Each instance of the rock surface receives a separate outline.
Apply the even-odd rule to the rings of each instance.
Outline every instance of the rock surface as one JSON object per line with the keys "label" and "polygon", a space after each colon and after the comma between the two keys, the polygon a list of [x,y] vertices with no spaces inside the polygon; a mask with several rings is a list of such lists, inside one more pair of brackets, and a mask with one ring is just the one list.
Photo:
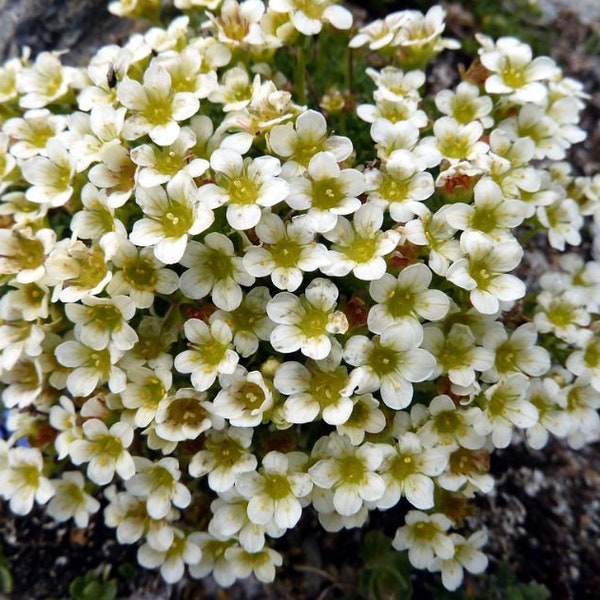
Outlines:
{"label": "rock surface", "polygon": [[116,43],[125,39],[140,24],[113,16],[107,11],[107,0],[0,0],[0,62],[12,56],[19,56],[25,46],[29,47],[34,55],[44,50],[68,50],[62,61],[69,64],[80,64],[90,57],[97,48],[108,43]]}

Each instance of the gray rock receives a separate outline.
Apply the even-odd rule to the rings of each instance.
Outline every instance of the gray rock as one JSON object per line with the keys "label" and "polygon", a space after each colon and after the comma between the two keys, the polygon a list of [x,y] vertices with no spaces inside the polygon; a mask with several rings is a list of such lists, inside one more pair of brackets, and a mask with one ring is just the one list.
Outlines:
{"label": "gray rock", "polygon": [[10,57],[19,56],[25,46],[30,48],[34,56],[43,50],[65,50],[69,51],[61,58],[63,62],[69,64],[81,64],[92,55],[97,48],[105,44],[122,42],[135,28],[139,29],[139,23],[113,16],[107,10],[107,0],[0,0],[0,63]]}

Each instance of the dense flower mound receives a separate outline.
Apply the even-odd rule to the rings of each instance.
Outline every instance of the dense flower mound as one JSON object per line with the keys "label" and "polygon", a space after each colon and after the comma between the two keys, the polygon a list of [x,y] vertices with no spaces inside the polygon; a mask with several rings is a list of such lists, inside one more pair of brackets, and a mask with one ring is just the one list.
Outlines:
{"label": "dense flower mound", "polygon": [[[585,97],[582,86],[517,39],[478,37],[479,55],[456,87],[429,94],[425,70],[440,52],[456,50],[460,44],[444,37],[444,10],[403,11],[358,28],[349,10],[329,0],[174,0],[183,15],[120,46],[101,47],[86,69],[62,66],[59,52],[10,60],[0,67],[0,376],[8,437],[0,443],[0,495],[21,516],[42,503],[51,517],[85,527],[91,518],[104,520],[121,544],[138,544],[138,563],[159,570],[166,582],[212,574],[221,587],[251,575],[270,582],[286,558],[270,546],[311,511],[327,531],[366,526],[371,512],[393,509],[400,521],[392,543],[416,568],[439,572],[447,589],[459,587],[465,570],[476,574],[486,569],[485,531],[467,531],[451,506],[493,489],[488,456],[497,448],[507,448],[517,433],[533,448],[543,448],[551,434],[577,448],[600,437],[599,264],[565,248],[580,245],[593,216],[600,223],[600,177],[576,177],[565,160],[569,147],[585,138],[578,124]],[[323,69],[325,40],[349,54],[371,89],[362,97],[348,72],[339,88],[319,89],[311,71]],[[159,3],[148,0],[111,2],[113,12],[125,15],[152,13]],[[550,268],[525,286],[533,248],[545,248]],[[348,60],[325,67],[346,69]]]}

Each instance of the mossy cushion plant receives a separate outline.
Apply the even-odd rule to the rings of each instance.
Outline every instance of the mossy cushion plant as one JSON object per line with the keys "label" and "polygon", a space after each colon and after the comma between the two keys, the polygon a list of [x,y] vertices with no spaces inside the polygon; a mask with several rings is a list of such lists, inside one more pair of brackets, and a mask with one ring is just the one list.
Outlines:
{"label": "mossy cushion plant", "polygon": [[[445,10],[401,11],[358,27],[349,9],[328,0],[174,0],[180,14],[172,22],[132,37],[124,46],[103,46],[83,69],[61,65],[60,51],[12,59],[0,67],[0,376],[9,437],[0,444],[0,493],[14,514],[25,515],[38,503],[54,519],[86,527],[92,518],[105,521],[121,544],[136,544],[139,565],[158,569],[168,583],[211,575],[221,587],[252,575],[268,583],[287,558],[272,546],[310,512],[327,532],[368,526],[373,511],[389,511],[396,532],[390,545],[416,568],[438,572],[449,591],[461,585],[464,570],[478,574],[486,569],[486,531],[468,530],[453,506],[493,490],[488,457],[498,448],[508,448],[517,431],[532,448],[543,449],[550,435],[565,438],[575,449],[600,437],[600,358],[599,325],[600,266],[577,250],[592,217],[600,217],[600,177],[577,177],[566,160],[569,147],[585,138],[578,121],[586,96],[580,84],[517,38],[477,35],[478,57],[457,75],[457,85],[431,94],[426,75],[440,54],[457,50],[459,42],[443,37]],[[158,2],[131,0],[109,4],[115,14],[157,18]],[[549,266],[540,278],[528,277],[530,255],[543,247]]]}

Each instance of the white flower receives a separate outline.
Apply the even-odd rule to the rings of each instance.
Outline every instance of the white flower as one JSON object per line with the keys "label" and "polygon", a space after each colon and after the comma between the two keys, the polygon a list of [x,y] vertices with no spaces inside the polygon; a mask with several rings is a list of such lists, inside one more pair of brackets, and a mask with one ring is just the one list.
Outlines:
{"label": "white flower", "polygon": [[379,169],[370,169],[365,172],[369,202],[381,203],[385,206],[389,206],[389,213],[396,222],[406,222],[419,212],[412,209],[414,203],[423,201],[432,196],[435,190],[433,176],[428,172],[424,172],[419,159],[413,152],[405,149],[400,149],[393,152],[389,160]]}
{"label": "white flower", "polygon": [[110,246],[108,238],[104,237],[98,243],[94,243],[89,247],[81,241],[65,238],[59,241],[54,247],[46,261],[46,267],[50,282],[55,284],[51,298],[53,302],[59,301],[64,303],[77,302],[85,296],[95,296],[103,290],[113,276],[108,263],[114,249]]}
{"label": "white flower", "polygon": [[334,228],[324,233],[324,237],[334,243],[329,253],[329,264],[322,266],[321,271],[327,275],[339,277],[347,275],[352,272],[358,279],[372,281],[378,279],[384,275],[387,267],[384,256],[392,252],[401,241],[401,234],[392,228],[382,232],[384,216],[382,208],[372,203],[361,206],[354,214],[352,223],[343,217],[338,217],[337,222]]}
{"label": "white flower", "polygon": [[402,25],[406,18],[406,11],[401,11],[388,14],[384,19],[377,19],[360,28],[359,33],[350,40],[349,47],[356,48],[363,46],[368,43],[371,50],[378,50],[393,44],[397,31]]}
{"label": "white flower", "polygon": [[473,422],[477,416],[481,412],[479,408],[474,406],[469,406],[465,408],[458,406],[448,395],[440,395],[433,398],[428,406],[429,418],[417,431],[418,436],[426,446],[431,447],[441,445],[452,448],[457,444],[461,447],[476,451],[484,446],[486,438],[476,433],[473,428]]}
{"label": "white flower", "polygon": [[347,137],[334,135],[327,137],[327,124],[324,116],[319,112],[312,110],[306,110],[296,120],[295,125],[288,123],[273,127],[268,137],[268,141],[271,148],[278,155],[287,159],[283,169],[286,175],[296,175],[302,172],[307,168],[312,157],[320,151],[329,151],[339,164],[351,155],[353,148],[351,140]]}
{"label": "white flower", "polygon": [[309,361],[306,365],[293,361],[287,361],[280,365],[275,373],[274,386],[280,392],[288,396],[284,403],[283,410],[286,421],[293,423],[308,423],[316,420],[320,414],[325,422],[331,425],[341,425],[349,419],[354,407],[352,396],[355,385],[350,381],[346,367],[340,366],[341,358],[341,350],[336,346],[332,351],[331,356],[324,360],[315,362]]}
{"label": "white flower", "polygon": [[21,94],[19,104],[22,108],[35,109],[42,108],[60,99],[68,93],[70,84],[75,82],[77,75],[77,69],[70,67],[64,67],[59,60],[59,53],[51,52],[41,52],[37,57],[33,65],[19,70],[17,79],[18,89]]}
{"label": "white flower", "polygon": [[512,373],[522,372],[528,375],[538,377],[544,374],[550,369],[551,361],[548,351],[544,348],[535,345],[538,335],[534,323],[525,323],[512,332],[510,336],[504,328],[494,328],[484,334],[483,341],[484,347],[489,348],[495,355],[494,367],[484,372],[482,377],[486,381],[495,381]]}
{"label": "white flower", "polygon": [[243,293],[240,285],[249,286],[254,283],[254,277],[246,272],[243,266],[241,257],[236,256],[234,245],[230,239],[221,233],[211,232],[205,236],[204,243],[194,241],[190,242],[180,262],[184,266],[189,268],[182,275],[180,279],[180,288],[183,293],[190,298],[196,299],[205,298],[210,292],[212,301],[218,308],[227,311],[234,310],[240,306],[243,297]]}
{"label": "white flower", "polygon": [[26,199],[33,203],[47,204],[51,209],[65,205],[73,194],[72,180],[75,173],[76,159],[58,138],[51,138],[46,144],[45,156],[36,156],[23,160],[20,164],[21,171],[26,181],[32,185],[26,190]]}
{"label": "white flower", "polygon": [[227,205],[226,218],[231,227],[240,231],[252,228],[260,221],[262,207],[273,207],[283,200],[288,192],[288,183],[277,176],[281,169],[279,160],[271,156],[261,156],[255,159],[248,158],[244,159],[238,152],[225,148],[218,149],[211,155],[210,164],[215,174],[216,184],[208,184],[202,187],[203,200],[211,206]]}
{"label": "white flower", "polygon": [[166,183],[174,177],[177,173],[182,172],[193,178],[201,176],[208,168],[208,161],[202,158],[193,158],[189,160],[189,155],[196,142],[196,136],[191,129],[183,127],[174,142],[170,145],[162,147],[158,147],[152,144],[145,144],[132,148],[130,155],[133,162],[138,165],[137,180],[140,186],[148,188]]}
{"label": "white flower", "polygon": [[309,36],[317,34],[321,31],[323,22],[327,22],[336,28],[344,30],[350,29],[353,20],[351,12],[345,8],[334,4],[332,0],[271,0],[268,7],[275,12],[283,12],[292,14],[291,19],[296,29],[303,34]]}
{"label": "white flower", "polygon": [[280,553],[270,548],[264,548],[257,552],[248,552],[240,547],[234,546],[225,550],[225,559],[230,562],[237,577],[244,578],[250,577],[252,574],[260,581],[267,583],[273,582],[275,576],[275,567],[280,567],[283,563],[283,559]]}
{"label": "white flower", "polygon": [[210,429],[213,425],[210,411],[211,407],[206,398],[206,394],[191,388],[179,388],[174,394],[163,398],[159,401],[154,416],[154,430],[159,437],[170,442],[178,442],[190,439],[197,439],[200,434]]}
{"label": "white flower", "polygon": [[221,79],[221,84],[207,96],[210,102],[223,104],[223,111],[228,112],[241,110],[249,104],[252,98],[252,87],[248,70],[244,67],[240,65],[229,69],[222,74]]}
{"label": "white flower", "polygon": [[326,489],[333,489],[333,506],[338,513],[343,516],[352,516],[360,511],[364,502],[374,502],[381,499],[385,491],[385,483],[381,476],[375,472],[381,465],[383,458],[382,452],[379,446],[367,442],[358,447],[352,446],[347,437],[331,434],[326,440],[329,458],[322,459],[311,466],[308,472],[315,486]]}
{"label": "white flower", "polygon": [[137,220],[129,237],[133,244],[144,247],[152,246],[156,258],[166,264],[172,264],[178,262],[184,254],[188,243],[188,236],[198,234],[210,227],[214,219],[212,211],[204,204],[200,202],[200,194],[192,179],[184,173],[178,173],[167,185],[166,191],[160,186],[152,188],[138,188],[135,199],[144,213],[144,218]]}
{"label": "white flower", "polygon": [[83,475],[77,471],[69,471],[62,474],[61,479],[52,481],[55,489],[55,493],[48,506],[47,511],[50,516],[60,522],[73,518],[76,525],[80,528],[84,528],[88,526],[89,522],[89,515],[97,513],[100,508],[100,503],[93,497],[85,492],[84,486],[85,482]]}
{"label": "white flower", "polygon": [[42,228],[35,231],[28,227],[20,228],[0,228],[0,274],[5,275],[13,275],[16,282],[25,284],[42,281],[46,271],[45,261],[56,244],[56,234],[52,229]]}
{"label": "white flower", "polygon": [[235,427],[253,427],[258,425],[263,421],[264,413],[270,410],[273,406],[273,395],[260,372],[256,371],[247,372],[243,367],[238,366],[233,374],[220,374],[219,379],[220,390],[213,401],[213,411],[218,415],[226,419]]}
{"label": "white flower", "polygon": [[193,542],[190,536],[188,536],[179,529],[175,528],[173,540],[168,549],[164,550],[156,550],[146,543],[139,547],[137,554],[137,559],[139,564],[144,567],[150,569],[158,568],[162,578],[168,583],[172,584],[178,582],[184,575],[185,564],[192,565],[197,564],[201,557],[202,553],[199,546]]}
{"label": "white flower", "polygon": [[535,152],[535,144],[530,137],[512,139],[503,129],[494,129],[490,135],[490,152],[477,158],[476,163],[481,168],[501,187],[503,195],[508,198],[517,198],[522,201],[527,200],[524,208],[526,217],[531,217],[531,210],[529,196],[542,188],[542,172],[532,165]]}
{"label": "white flower", "polygon": [[435,96],[435,104],[440,112],[453,118],[459,123],[464,124],[477,120],[481,122],[484,127],[489,128],[493,123],[493,118],[489,116],[492,111],[493,105],[492,99],[488,96],[480,96],[478,86],[463,80],[456,88],[456,91],[444,89],[439,91]]}
{"label": "white flower", "polygon": [[61,460],[68,455],[70,443],[76,439],[80,439],[82,434],[81,428],[77,422],[77,415],[73,401],[66,396],[61,396],[57,404],[50,408],[49,419],[50,426],[60,432],[56,437],[54,444],[57,454],[58,459]]}
{"label": "white flower", "polygon": [[284,291],[278,294],[267,304],[267,314],[277,324],[270,337],[271,344],[277,352],[290,353],[299,350],[307,357],[315,359],[325,358],[331,352],[333,336],[339,333],[345,333],[349,325],[344,314],[334,309],[339,293],[337,287],[330,281],[319,277],[310,283],[301,297]]}
{"label": "white flower", "polygon": [[117,492],[114,485],[105,490],[105,495],[110,502],[104,511],[104,522],[109,527],[116,527],[116,539],[121,544],[132,544],[137,542],[145,535],[149,546],[157,550],[167,550],[171,545],[175,536],[174,529],[169,522],[174,520],[178,517],[178,513],[174,508],[166,519],[154,520],[149,516],[143,499],[136,498],[127,492]]}
{"label": "white flower", "polygon": [[431,58],[446,48],[456,49],[461,45],[455,40],[441,37],[445,27],[444,21],[447,11],[441,6],[437,5],[430,8],[424,16],[419,10],[411,10],[403,11],[404,18],[398,28],[392,46],[399,46],[398,53],[400,64],[409,67],[424,67]]}
{"label": "white flower", "polygon": [[465,388],[472,386],[476,379],[475,371],[484,371],[493,367],[494,361],[494,354],[489,349],[476,346],[476,339],[470,327],[462,323],[453,323],[448,332],[434,326],[425,326],[424,331],[424,338],[423,347],[430,351],[436,358],[436,366],[433,375],[447,374],[451,382],[456,385]]}
{"label": "white flower", "polygon": [[523,297],[526,290],[524,282],[511,275],[504,274],[517,267],[523,255],[523,250],[521,246],[515,239],[509,238],[499,245],[495,245],[488,237],[477,231],[463,233],[460,240],[461,249],[467,254],[466,258],[459,259],[450,266],[446,274],[446,278],[457,286],[470,291],[471,302],[478,311],[484,314],[494,314],[500,309],[500,301],[513,301]]}
{"label": "white flower", "polygon": [[423,264],[417,263],[406,267],[396,277],[386,272],[380,279],[371,282],[369,286],[369,294],[376,303],[369,311],[367,321],[370,332],[382,333],[391,325],[403,323],[411,323],[416,327],[416,323],[420,318],[432,321],[439,321],[447,314],[450,304],[449,297],[438,289],[429,289],[432,279],[431,271]]}
{"label": "white flower", "polygon": [[[30,158],[38,154],[45,155],[47,141],[63,131],[67,125],[67,118],[63,115],[54,115],[48,109],[27,110],[21,119],[17,117],[6,120],[2,126],[2,132],[14,140],[10,147],[10,153],[17,158]],[[0,172],[0,178],[10,172],[11,161],[7,161],[4,172]],[[4,135],[0,135],[0,140],[6,139]]]}
{"label": "white flower", "polygon": [[309,476],[301,470],[307,460],[307,456],[299,451],[286,454],[275,451],[271,451],[264,456],[259,472],[254,471],[241,474],[236,478],[235,486],[237,491],[248,500],[247,513],[250,520],[255,524],[264,525],[274,522],[277,527],[283,529],[289,529],[294,527],[300,519],[302,512],[302,506],[301,499],[307,496],[312,491],[312,483]]}
{"label": "white flower", "polygon": [[108,429],[104,422],[95,418],[86,421],[83,425],[83,431],[84,439],[74,440],[69,447],[69,453],[72,463],[78,465],[88,461],[87,474],[88,478],[98,485],[105,485],[111,482],[116,472],[124,481],[130,478],[135,474],[135,466],[132,456],[126,449],[133,443],[133,429],[124,422],[117,422]]}
{"label": "white flower", "polygon": [[93,166],[88,173],[88,177],[91,183],[97,187],[108,190],[108,194],[107,205],[112,208],[117,208],[123,206],[131,196],[135,185],[135,178],[136,166],[131,159],[129,152],[126,148],[120,145],[115,145],[104,149],[102,152],[102,162]]}
{"label": "white flower", "polygon": [[265,11],[265,4],[258,0],[245,0],[240,3],[236,0],[225,0],[220,7],[220,14],[216,17],[209,12],[207,14],[209,21],[205,22],[204,27],[209,27],[214,30],[216,39],[233,49],[242,49],[247,51],[254,46],[265,47],[265,40],[259,23]]}
{"label": "white flower", "polygon": [[510,236],[510,230],[520,225],[527,215],[527,207],[520,200],[505,198],[500,186],[490,179],[485,178],[479,180],[473,188],[474,200],[473,204],[466,204],[461,202],[450,205],[445,213],[449,224],[459,230],[475,230],[490,236],[493,240],[501,243]]}
{"label": "white flower", "polygon": [[423,339],[422,328],[404,322],[389,327],[380,335],[370,339],[363,335],[351,336],[344,349],[344,360],[357,368],[352,371],[353,380],[358,384],[357,393],[380,391],[383,402],[391,408],[398,410],[404,408],[410,404],[413,394],[412,382],[419,382],[429,378],[435,367],[435,358],[427,351],[419,347]]}
{"label": "white flower", "polygon": [[383,431],[387,424],[385,415],[379,407],[380,403],[374,398],[372,394],[353,395],[354,406],[351,413],[345,423],[336,426],[337,432],[348,437],[353,445],[357,446],[362,444],[367,433],[375,434]]}
{"label": "white flower", "polygon": [[108,346],[97,351],[78,341],[68,340],[56,346],[55,353],[57,361],[62,365],[72,369],[67,378],[66,384],[71,395],[84,397],[89,396],[99,386],[106,383],[111,391],[115,393],[121,392],[125,388],[126,382],[126,375],[116,364],[124,352],[113,346]]}
{"label": "white flower", "polygon": [[126,481],[126,489],[132,495],[145,499],[148,515],[154,519],[162,519],[168,515],[173,505],[179,508],[185,508],[191,503],[191,494],[187,487],[179,482],[180,476],[179,464],[177,459],[173,457],[165,457],[155,462],[142,457],[137,457],[134,459],[136,470],[136,474]]}
{"label": "white flower", "polygon": [[243,260],[244,266],[250,275],[257,277],[270,276],[273,283],[277,288],[293,292],[300,286],[303,280],[303,272],[313,271],[329,262],[325,245],[315,242],[315,234],[307,225],[305,219],[298,217],[286,223],[277,215],[264,211],[256,228],[256,233],[262,244],[261,246],[246,246]]}
{"label": "white flower", "polygon": [[550,434],[563,439],[574,429],[570,414],[565,409],[567,405],[567,398],[557,382],[549,376],[544,378],[531,380],[527,390],[526,400],[535,406],[538,412],[538,422],[525,431],[527,444],[534,449],[542,449],[547,443],[550,438]]}
{"label": "white flower", "polygon": [[390,160],[395,152],[399,150],[405,150],[414,155],[414,160],[421,170],[437,166],[442,158],[440,152],[432,141],[436,138],[426,138],[430,141],[420,142],[420,134],[417,123],[412,120],[403,120],[393,123],[386,119],[381,118],[375,120],[371,127],[370,134],[376,145],[378,157],[383,161]]}
{"label": "white flower", "polygon": [[480,574],[487,568],[488,562],[488,558],[480,549],[487,541],[487,534],[483,531],[477,531],[466,539],[460,535],[455,533],[449,534],[454,546],[454,557],[444,559],[436,558],[431,568],[432,571],[441,571],[442,583],[447,590],[454,591],[460,586],[463,580],[463,569],[474,574]]}
{"label": "white flower", "polygon": [[137,309],[150,308],[154,302],[155,294],[169,295],[175,292],[179,285],[179,278],[173,270],[165,268],[163,263],[156,258],[151,247],[138,249],[125,238],[119,235],[112,238],[115,245],[115,252],[112,257],[113,271],[113,276],[107,287],[107,291],[112,297],[123,294],[129,297]]}
{"label": "white flower", "polygon": [[287,205],[296,210],[307,210],[307,226],[318,232],[325,232],[331,230],[336,224],[338,215],[345,215],[353,213],[362,205],[357,197],[365,190],[364,176],[358,171],[354,169],[346,169],[340,170],[334,155],[328,152],[319,152],[310,159],[305,177],[294,178],[290,183],[289,195],[286,199]]}
{"label": "white flower", "polygon": [[513,427],[528,428],[534,426],[538,420],[538,412],[535,406],[524,398],[529,384],[527,376],[521,373],[509,375],[505,380],[488,388],[484,393],[485,400],[482,400],[482,411],[474,421],[475,431],[481,435],[491,434],[492,443],[498,448],[504,448],[508,446],[512,437]]}
{"label": "white flower", "polygon": [[566,198],[547,206],[539,206],[536,211],[536,216],[543,227],[547,229],[549,242],[552,247],[562,251],[567,243],[574,246],[579,246],[582,240],[580,231],[583,225],[584,220],[579,207],[575,200],[570,198]]}
{"label": "white flower", "polygon": [[195,532],[190,535],[190,539],[201,549],[201,557],[199,562],[189,567],[190,577],[197,579],[202,579],[208,575],[212,575],[218,585],[222,587],[229,587],[234,583],[238,576],[243,577],[251,574],[244,569],[244,574],[238,575],[238,571],[236,567],[225,555],[226,551],[236,547],[236,541],[230,539],[222,540],[215,537],[209,533],[201,532]]}
{"label": "white flower", "polygon": [[566,362],[567,369],[576,376],[580,376],[588,372],[590,376],[590,381],[593,388],[600,392],[600,338],[596,336],[590,336],[587,341],[580,350],[577,350],[569,355]]}
{"label": "white flower", "polygon": [[429,248],[428,265],[434,273],[444,276],[448,269],[450,262],[463,256],[460,248],[459,241],[453,238],[456,230],[448,224],[445,214],[448,206],[444,206],[433,215],[429,210],[419,210],[417,218],[407,222],[404,229],[407,240],[411,243],[420,246],[425,246]]}
{"label": "white flower", "polygon": [[108,299],[90,296],[84,297],[81,304],[75,303],[70,303],[65,306],[66,317],[75,324],[74,332],[77,339],[93,350],[102,350],[110,346],[122,352],[132,348],[138,340],[137,332],[127,323],[133,318],[136,308],[132,300],[126,296],[118,295]]}
{"label": "white flower", "polygon": [[192,456],[189,466],[189,472],[192,477],[199,477],[208,474],[208,484],[210,488],[219,494],[231,489],[239,474],[254,471],[258,463],[255,455],[250,450],[253,432],[253,428],[244,428],[230,427],[221,432],[213,430],[209,431],[205,439],[204,448]]}
{"label": "white flower", "polygon": [[174,143],[181,131],[178,122],[188,119],[198,112],[199,102],[195,95],[189,92],[173,92],[170,75],[167,70],[154,61],[145,71],[143,77],[143,84],[126,76],[118,85],[117,94],[119,100],[129,111],[124,127],[124,138],[130,140],[134,140],[148,134],[153,142],[161,146],[168,146]]}
{"label": "white flower", "polygon": [[493,94],[508,94],[508,98],[514,102],[521,103],[530,102],[541,104],[547,96],[547,88],[541,81],[550,79],[556,74],[558,69],[553,60],[547,57],[538,57],[532,60],[532,50],[528,45],[513,37],[501,37],[492,47],[488,46],[490,40],[484,36],[476,35],[477,39],[485,46],[479,50],[479,58],[482,63],[492,74],[485,81],[486,92]]}
{"label": "white flower", "polygon": [[17,447],[9,450],[7,462],[4,468],[0,468],[0,493],[9,503],[10,510],[17,515],[25,515],[32,511],[34,503],[45,504],[54,495],[54,485],[42,474],[44,465],[42,454],[38,448],[29,448]]}
{"label": "white flower", "polygon": [[263,286],[256,286],[244,295],[240,304],[237,308],[229,311],[218,309],[211,315],[210,320],[219,320],[228,324],[233,333],[233,341],[236,352],[243,357],[247,357],[255,353],[258,349],[260,340],[268,341],[275,324],[267,317],[266,307],[271,297],[267,288]]}
{"label": "white flower", "polygon": [[559,338],[571,344],[583,345],[587,340],[587,334],[584,328],[590,324],[591,318],[589,311],[582,307],[578,297],[569,289],[563,292],[560,288],[540,292],[537,296],[537,305],[534,317],[534,323],[539,333],[546,333],[551,332]]}
{"label": "white flower", "polygon": [[150,369],[143,367],[132,367],[127,371],[128,382],[125,388],[121,393],[121,401],[124,407],[135,411],[134,423],[136,427],[147,427],[155,417],[160,402],[165,398],[172,384],[172,372],[162,368]]}
{"label": "white flower", "polygon": [[374,82],[377,87],[374,96],[376,100],[383,99],[393,102],[401,102],[407,98],[422,99],[419,90],[425,83],[425,73],[421,70],[414,70],[406,72],[393,66],[388,66],[379,71],[372,68],[367,68],[366,73]]}
{"label": "white flower", "polygon": [[461,160],[474,160],[488,151],[489,147],[487,143],[481,141],[483,134],[483,127],[479,121],[471,121],[466,124],[461,124],[455,118],[443,116],[434,122],[433,129],[434,137],[424,139],[424,143],[431,145],[441,153],[442,157],[448,159],[452,165]]}
{"label": "white flower", "polygon": [[235,371],[239,358],[237,354],[231,349],[232,333],[228,325],[220,321],[214,321],[210,326],[196,318],[187,320],[184,324],[185,337],[189,340],[192,349],[184,351],[176,356],[174,364],[176,369],[181,373],[191,373],[192,385],[199,391],[203,391],[209,388],[214,382],[219,374],[225,373],[230,374]]}
{"label": "white flower", "polygon": [[454,492],[459,491],[466,496],[471,496],[475,490],[487,494],[494,488],[495,480],[489,473],[490,465],[489,453],[484,450],[478,451],[474,451],[463,448],[460,448],[451,453],[447,469],[437,477],[437,484],[443,489]]}
{"label": "white flower", "polygon": [[384,496],[375,503],[377,507],[384,510],[395,506],[403,495],[415,507],[421,509],[433,508],[434,502],[434,483],[432,477],[439,475],[446,467],[448,460],[448,453],[442,449],[424,448],[418,436],[410,431],[399,437],[397,445],[393,446],[387,444],[383,446],[384,459],[380,468],[380,472],[385,484]]}
{"label": "white flower", "polygon": [[126,237],[127,233],[124,224],[114,215],[115,209],[111,206],[105,190],[100,190],[88,182],[81,191],[81,199],[83,206],[82,210],[75,213],[72,218],[70,225],[71,229],[77,238],[82,239],[95,239],[100,238],[110,232],[117,232],[121,236]]}
{"label": "white flower", "polygon": [[[216,71],[212,69],[207,58],[201,49],[190,44],[179,51],[162,52],[157,59],[158,63],[166,68],[170,75],[173,92],[178,93],[182,92],[191,93],[198,98],[206,98],[217,88],[218,82]],[[186,42],[189,19],[184,16],[172,22],[170,28],[175,35],[170,37],[180,39],[171,39],[169,43],[176,47]],[[179,25],[181,32],[177,31]],[[147,33],[148,37],[152,30]]]}
{"label": "white flower", "polygon": [[405,525],[397,530],[392,543],[393,547],[398,550],[408,550],[409,561],[415,568],[426,569],[433,565],[436,557],[442,559],[451,559],[454,555],[455,550],[452,538],[446,533],[451,525],[451,521],[443,513],[436,513],[428,515],[420,511],[411,510],[406,514]]}

